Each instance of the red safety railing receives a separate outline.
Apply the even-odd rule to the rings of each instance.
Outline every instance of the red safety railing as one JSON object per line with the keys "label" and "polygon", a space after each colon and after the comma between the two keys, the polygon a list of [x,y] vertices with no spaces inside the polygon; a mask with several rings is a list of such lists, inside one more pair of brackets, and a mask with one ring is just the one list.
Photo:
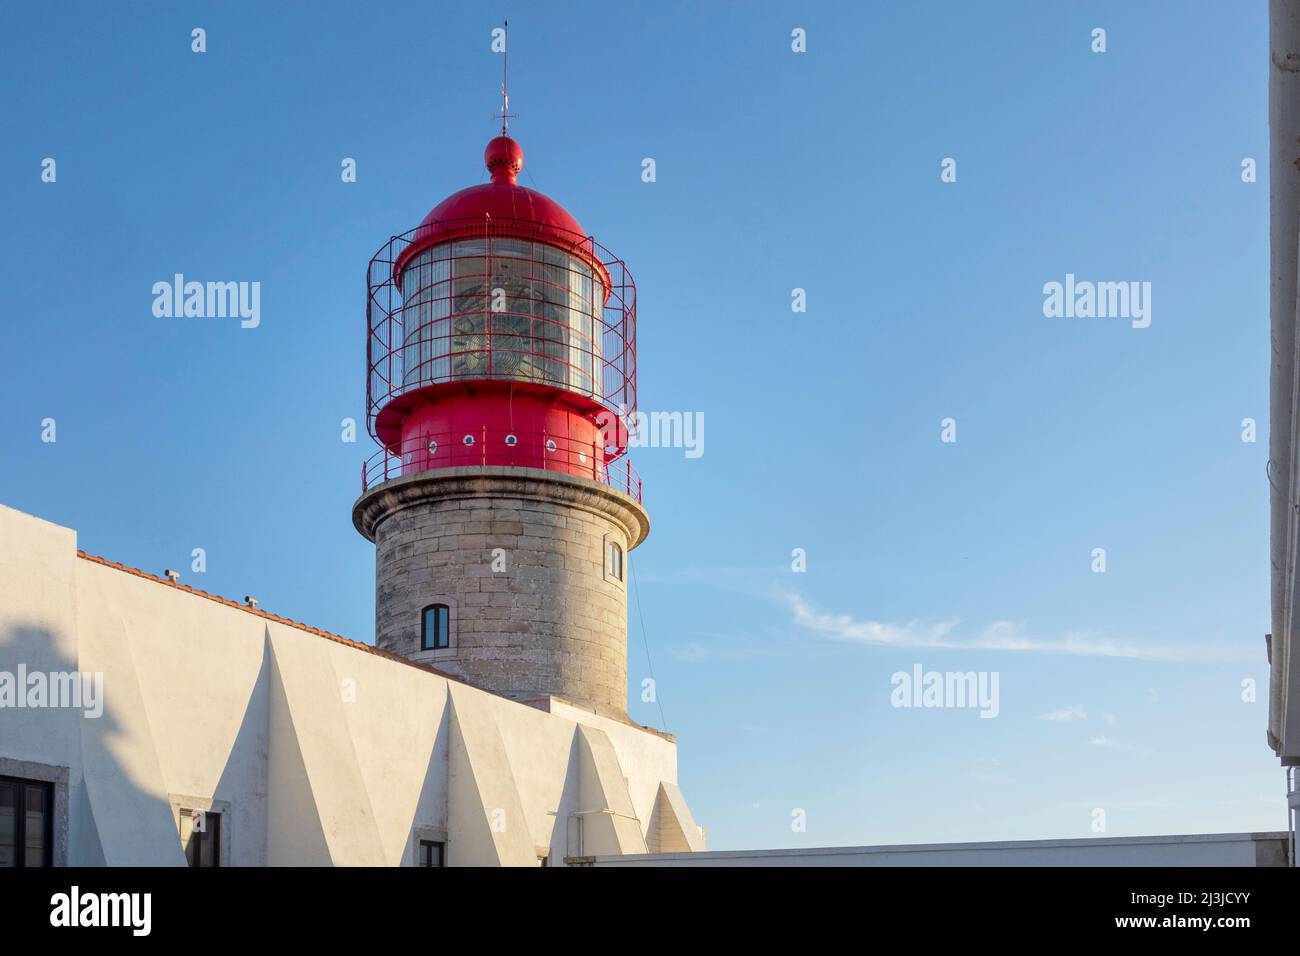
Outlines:
{"label": "red safety railing", "polygon": [[[396,398],[411,391],[448,382],[500,379],[548,385],[577,393],[623,416],[636,411],[636,284],[623,262],[589,236],[561,235],[553,227],[541,235],[533,222],[485,219],[426,223],[388,241],[371,259],[367,273],[367,423],[373,437],[378,413]],[[432,235],[455,236],[448,241],[430,242]]]}
{"label": "red safety railing", "polygon": [[362,492],[389,480],[451,467],[515,466],[540,468],[595,480],[627,495],[638,502],[642,502],[642,481],[625,456],[611,461],[599,441],[588,442],[543,432],[531,433],[479,428],[467,431],[430,433],[401,442],[398,455],[386,449],[375,454],[362,464]]}

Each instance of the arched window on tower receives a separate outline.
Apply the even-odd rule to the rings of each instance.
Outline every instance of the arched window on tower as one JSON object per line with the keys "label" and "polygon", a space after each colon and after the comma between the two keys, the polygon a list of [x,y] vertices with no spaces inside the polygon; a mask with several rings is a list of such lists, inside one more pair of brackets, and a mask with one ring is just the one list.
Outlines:
{"label": "arched window on tower", "polygon": [[427,650],[444,649],[450,647],[450,616],[449,607],[444,604],[434,604],[424,608],[422,613],[421,636],[421,650]]}
{"label": "arched window on tower", "polygon": [[607,571],[609,576],[619,581],[624,580],[624,556],[622,547],[617,542],[609,541],[607,545]]}

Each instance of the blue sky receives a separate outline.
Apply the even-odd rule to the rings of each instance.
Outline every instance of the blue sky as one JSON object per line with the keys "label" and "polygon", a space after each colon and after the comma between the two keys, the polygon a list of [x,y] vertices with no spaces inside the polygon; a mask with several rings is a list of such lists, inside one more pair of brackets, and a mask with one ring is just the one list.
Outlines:
{"label": "blue sky", "polygon": [[[7,359],[0,383],[0,502],[76,528],[84,549],[157,572],[205,547],[209,569],[184,581],[361,640],[373,636],[373,548],[349,522],[369,439],[341,442],[339,420],[364,416],[363,275],[370,254],[452,191],[483,180],[482,148],[493,132],[501,63],[488,44],[501,15],[511,18],[511,129],[527,154],[522,182],[552,195],[629,265],[638,282],[640,406],[705,414],[705,455],[644,448],[636,457],[654,530],[632,557],[663,711],[680,744],[681,783],[714,848],[1090,836],[1095,807],[1106,810],[1106,835],[1284,829],[1283,778],[1265,744],[1267,669],[1267,141],[1265,4],[997,4],[504,4],[59,4],[13,8],[0,47],[6,97],[0,183],[6,220],[0,289]],[[262,283],[262,324],[154,318],[151,285],[174,275]],[[999,673],[1000,714],[891,707],[891,674],[924,669]],[[1079,279],[1152,283],[1152,323],[1044,317],[1043,283]],[[636,607],[631,608],[630,684],[648,672]],[[659,725],[659,708],[633,700],[632,717]],[[189,51],[194,26],[208,30],[208,53]],[[340,182],[341,158],[357,159],[358,182]],[[58,420],[57,444],[40,442],[43,418]],[[1242,183],[1244,157],[1259,160],[1259,182]],[[807,29],[807,53],[790,51],[792,28]],[[957,183],[939,181],[944,157],[957,159]],[[56,184],[39,180],[45,156],[58,160]],[[1106,28],[1107,52],[1090,52],[1090,31]],[[1241,441],[1245,417],[1259,421],[1258,442]],[[807,289],[807,312],[791,312],[794,287]],[[807,550],[807,572],[791,572],[793,548]],[[939,441],[946,417],[957,420],[957,442]],[[1244,679],[1258,682],[1258,702],[1241,701]],[[643,158],[656,160],[657,182],[641,181]],[[1107,549],[1106,574],[1091,571],[1096,547]]]}

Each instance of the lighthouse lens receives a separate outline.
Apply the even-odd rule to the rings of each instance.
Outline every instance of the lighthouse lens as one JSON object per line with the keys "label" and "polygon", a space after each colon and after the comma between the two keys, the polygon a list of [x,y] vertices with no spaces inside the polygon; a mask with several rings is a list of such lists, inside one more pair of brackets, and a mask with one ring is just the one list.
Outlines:
{"label": "lighthouse lens", "polygon": [[415,255],[402,269],[401,350],[403,388],[413,388],[449,381],[475,379],[511,379],[547,384],[599,398],[603,395],[604,337],[607,330],[601,315],[606,292],[588,262],[559,248],[530,240],[473,238],[434,246]]}

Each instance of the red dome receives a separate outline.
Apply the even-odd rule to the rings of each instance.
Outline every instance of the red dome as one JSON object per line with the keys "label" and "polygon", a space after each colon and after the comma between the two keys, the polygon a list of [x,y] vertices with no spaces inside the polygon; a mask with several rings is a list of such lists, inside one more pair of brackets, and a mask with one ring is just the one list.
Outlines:
{"label": "red dome", "polygon": [[455,220],[480,220],[488,216],[494,221],[519,221],[531,223],[542,229],[557,230],[571,241],[583,239],[586,235],[577,220],[560,205],[543,194],[511,182],[493,182],[469,187],[453,194],[433,208],[420,225],[433,231]]}
{"label": "red dome", "polygon": [[431,210],[414,232],[411,243],[403,252],[395,265],[394,274],[399,276],[406,261],[428,247],[458,238],[482,237],[486,235],[541,241],[580,255],[606,278],[605,289],[609,290],[608,273],[595,256],[587,235],[577,220],[560,205],[540,192],[518,185],[516,179],[523,166],[523,151],[517,142],[505,135],[491,140],[485,151],[485,163],[492,176],[492,182],[468,187],[449,196]]}

